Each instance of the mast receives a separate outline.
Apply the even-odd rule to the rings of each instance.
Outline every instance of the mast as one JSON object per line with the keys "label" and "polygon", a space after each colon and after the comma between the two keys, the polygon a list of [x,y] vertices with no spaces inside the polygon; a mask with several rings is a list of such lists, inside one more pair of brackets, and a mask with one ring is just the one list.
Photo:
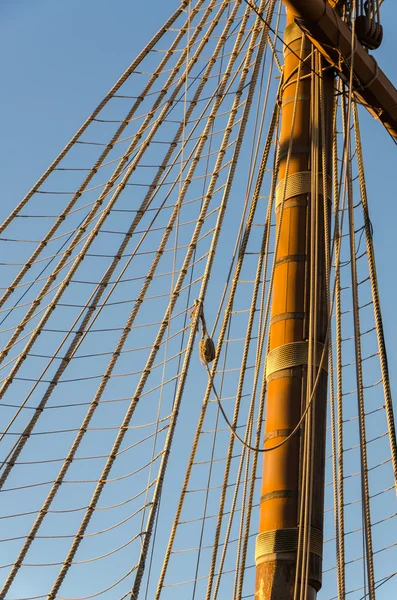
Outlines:
{"label": "mast", "polygon": [[[327,311],[326,270],[327,235],[324,226],[324,207],[328,211],[329,188],[330,122],[333,93],[333,73],[318,69],[321,59],[309,40],[295,22],[293,14],[288,9],[284,43],[284,82],[282,96],[282,122],[279,140],[279,168],[276,198],[276,252],[269,350],[266,366],[267,390],[267,406],[264,444],[265,450],[260,511],[260,524],[256,547],[256,600],[292,600],[296,598],[314,600],[321,586],[327,377]],[[323,159],[327,171],[326,184],[321,173]],[[327,200],[324,204],[323,190],[327,189]],[[320,89],[323,112],[320,116]],[[322,139],[327,140],[326,147],[322,147]],[[325,135],[319,130],[325,126]]]}

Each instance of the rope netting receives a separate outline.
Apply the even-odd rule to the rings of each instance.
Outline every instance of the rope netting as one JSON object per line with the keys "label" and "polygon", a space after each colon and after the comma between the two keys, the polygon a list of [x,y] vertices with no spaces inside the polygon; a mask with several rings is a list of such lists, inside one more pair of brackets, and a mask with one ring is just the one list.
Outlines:
{"label": "rope netting", "polygon": [[[254,561],[260,491],[261,453],[266,392],[265,360],[272,294],[274,245],[278,243],[274,212],[281,105],[284,10],[279,0],[261,0],[258,16],[246,2],[230,0],[185,0],[139,55],[51,166],[1,226],[0,364],[1,458],[0,598],[106,598],[241,599],[254,597]],[[326,233],[332,243],[329,278],[332,318],[330,329],[330,399],[328,405],[323,588],[318,598],[362,600],[385,582],[377,597],[388,597],[397,558],[395,488],[397,461],[391,394],[377,283],[357,109],[346,83],[335,89],[332,217]],[[201,333],[207,333],[215,342],[215,359],[207,367],[198,360]],[[313,62],[312,80],[321,79],[322,65]]]}

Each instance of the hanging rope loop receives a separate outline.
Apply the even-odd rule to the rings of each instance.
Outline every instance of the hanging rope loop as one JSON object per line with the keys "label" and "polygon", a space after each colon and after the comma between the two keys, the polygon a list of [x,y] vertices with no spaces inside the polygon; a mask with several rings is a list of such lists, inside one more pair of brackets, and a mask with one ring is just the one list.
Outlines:
{"label": "hanging rope loop", "polygon": [[195,300],[193,310],[191,314],[192,319],[198,311],[198,315],[197,324],[200,320],[202,329],[202,335],[201,339],[199,343],[199,349],[200,359],[203,364],[207,364],[212,362],[215,358],[215,352],[216,354],[215,345],[213,339],[209,336],[206,324],[203,307],[201,300]]}

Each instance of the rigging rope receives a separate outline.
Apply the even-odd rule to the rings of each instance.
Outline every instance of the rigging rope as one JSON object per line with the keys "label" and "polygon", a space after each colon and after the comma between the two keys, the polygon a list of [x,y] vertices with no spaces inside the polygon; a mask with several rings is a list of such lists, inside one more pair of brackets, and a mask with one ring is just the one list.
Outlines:
{"label": "rigging rope", "polygon": [[[52,170],[60,179],[32,191],[36,204],[14,215],[22,233],[1,238],[11,249],[0,317],[10,319],[1,335],[9,352],[0,367],[4,374],[1,472],[3,544],[8,559],[0,568],[6,582],[0,597],[14,596],[28,568],[44,573],[39,588],[28,590],[31,598],[65,597],[171,597],[248,598],[252,583],[252,545],[257,514],[258,470],[266,393],[264,349],[269,349],[268,330],[274,270],[268,274],[279,240],[273,209],[280,152],[277,145],[281,97],[271,69],[279,67],[281,7],[276,14],[276,0],[264,1],[256,16],[252,2],[199,0],[184,4],[175,28],[168,25],[165,51],[154,44],[133,74],[144,82],[130,94],[129,74],[112,95],[118,101],[90,121],[87,140],[76,138],[72,147],[99,146],[92,162],[63,155]],[[333,135],[334,214],[324,226],[324,238],[332,241],[327,270],[328,314],[337,316],[334,346],[330,321],[326,345],[335,352],[336,388],[331,397],[330,454],[326,460],[332,462],[333,508],[327,493],[325,518],[334,518],[335,535],[328,529],[325,544],[330,561],[324,571],[326,593],[334,594],[336,565],[339,600],[356,589],[377,588],[395,575],[388,573],[396,545],[389,535],[397,520],[391,503],[397,479],[397,453],[390,385],[373,250],[356,103],[351,100],[351,87],[335,94],[336,104],[342,100],[345,122],[340,131],[336,105]],[[327,353],[310,346],[308,370],[316,373],[296,432],[305,424],[306,442],[302,505],[302,552],[300,557],[298,597],[306,595],[308,576],[315,394]],[[281,86],[311,77],[320,111],[311,117],[325,147],[323,92],[327,79],[313,52]],[[325,209],[327,157],[324,152],[311,160],[322,180],[312,179],[311,201],[322,193]],[[365,513],[360,523],[358,485],[368,471],[367,502],[377,520],[371,523]],[[40,215],[58,223],[58,232],[30,235],[31,222],[40,224]],[[371,552],[374,556],[373,572],[360,588],[351,573],[365,562],[370,570]],[[191,359],[196,341],[208,375],[204,383]],[[101,566],[99,577],[79,583],[79,568]],[[354,360],[352,326],[358,313],[360,356]],[[361,552],[357,539],[362,532],[365,541],[373,528],[373,550]],[[163,514],[177,508],[169,539]],[[271,57],[266,91],[261,92],[267,51]],[[231,196],[233,179],[247,181],[244,203],[237,183]],[[203,406],[183,401],[196,397],[205,383]],[[361,471],[358,458],[365,443],[368,465]],[[189,457],[179,449],[184,436],[192,449]],[[353,369],[361,370],[362,380],[354,390]],[[338,158],[337,135],[344,135],[343,153]],[[187,463],[181,494],[176,482]],[[368,433],[357,443],[362,418]],[[352,396],[361,398],[361,408],[354,413]],[[314,272],[311,295],[316,299],[318,283]],[[383,502],[386,510],[375,512],[374,500]],[[125,492],[124,483],[135,487],[134,497]],[[349,230],[343,226],[344,211],[349,213]],[[274,97],[276,106],[270,115],[267,102]],[[110,172],[123,164],[117,181]],[[123,190],[117,187],[133,168]],[[49,215],[45,202],[57,203]],[[227,401],[233,408],[233,418],[228,418]],[[42,243],[48,234],[48,257]],[[395,485],[387,485],[393,469]],[[335,357],[330,356],[331,381]],[[71,208],[67,189],[76,201]],[[268,168],[272,148],[276,156]],[[361,201],[353,200],[358,188]]]}

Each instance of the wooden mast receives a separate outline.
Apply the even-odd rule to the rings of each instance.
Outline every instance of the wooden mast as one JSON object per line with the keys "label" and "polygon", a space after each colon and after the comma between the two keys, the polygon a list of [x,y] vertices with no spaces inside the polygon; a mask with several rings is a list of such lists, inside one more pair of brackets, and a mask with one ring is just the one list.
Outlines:
{"label": "wooden mast", "polygon": [[[313,348],[317,363],[326,342],[327,316],[326,302],[323,191],[321,176],[317,180],[316,208],[317,218],[313,227],[311,192],[315,175],[311,173],[313,158],[313,140],[311,102],[312,86],[311,65],[313,46],[294,21],[294,15],[288,9],[285,36],[284,63],[284,85],[282,97],[282,120],[280,136],[280,160],[276,198],[276,230],[281,227],[275,266],[269,354],[267,360],[267,399],[265,441],[265,449],[280,445],[293,431],[299,423],[307,401],[307,392],[310,315],[315,307]],[[260,512],[260,528],[256,546],[256,600],[294,600],[296,582],[300,581],[298,545],[302,495],[304,427],[280,448],[265,453]],[[310,512],[306,533],[306,541],[310,551],[306,569],[308,582],[305,599],[314,600],[321,585],[324,475],[325,463],[325,425],[327,382],[327,373],[322,369],[315,392],[312,416],[312,458],[308,461],[311,470]],[[324,70],[324,86],[325,112],[328,132],[326,139],[331,140],[329,125],[333,95],[333,74]],[[311,278],[314,274],[313,263],[315,260],[318,284],[315,299],[309,292]],[[317,150],[318,166],[316,170],[321,173],[321,134]],[[326,355],[322,364],[327,367]],[[313,253],[313,239],[317,241]],[[303,598],[299,593],[295,598]]]}

